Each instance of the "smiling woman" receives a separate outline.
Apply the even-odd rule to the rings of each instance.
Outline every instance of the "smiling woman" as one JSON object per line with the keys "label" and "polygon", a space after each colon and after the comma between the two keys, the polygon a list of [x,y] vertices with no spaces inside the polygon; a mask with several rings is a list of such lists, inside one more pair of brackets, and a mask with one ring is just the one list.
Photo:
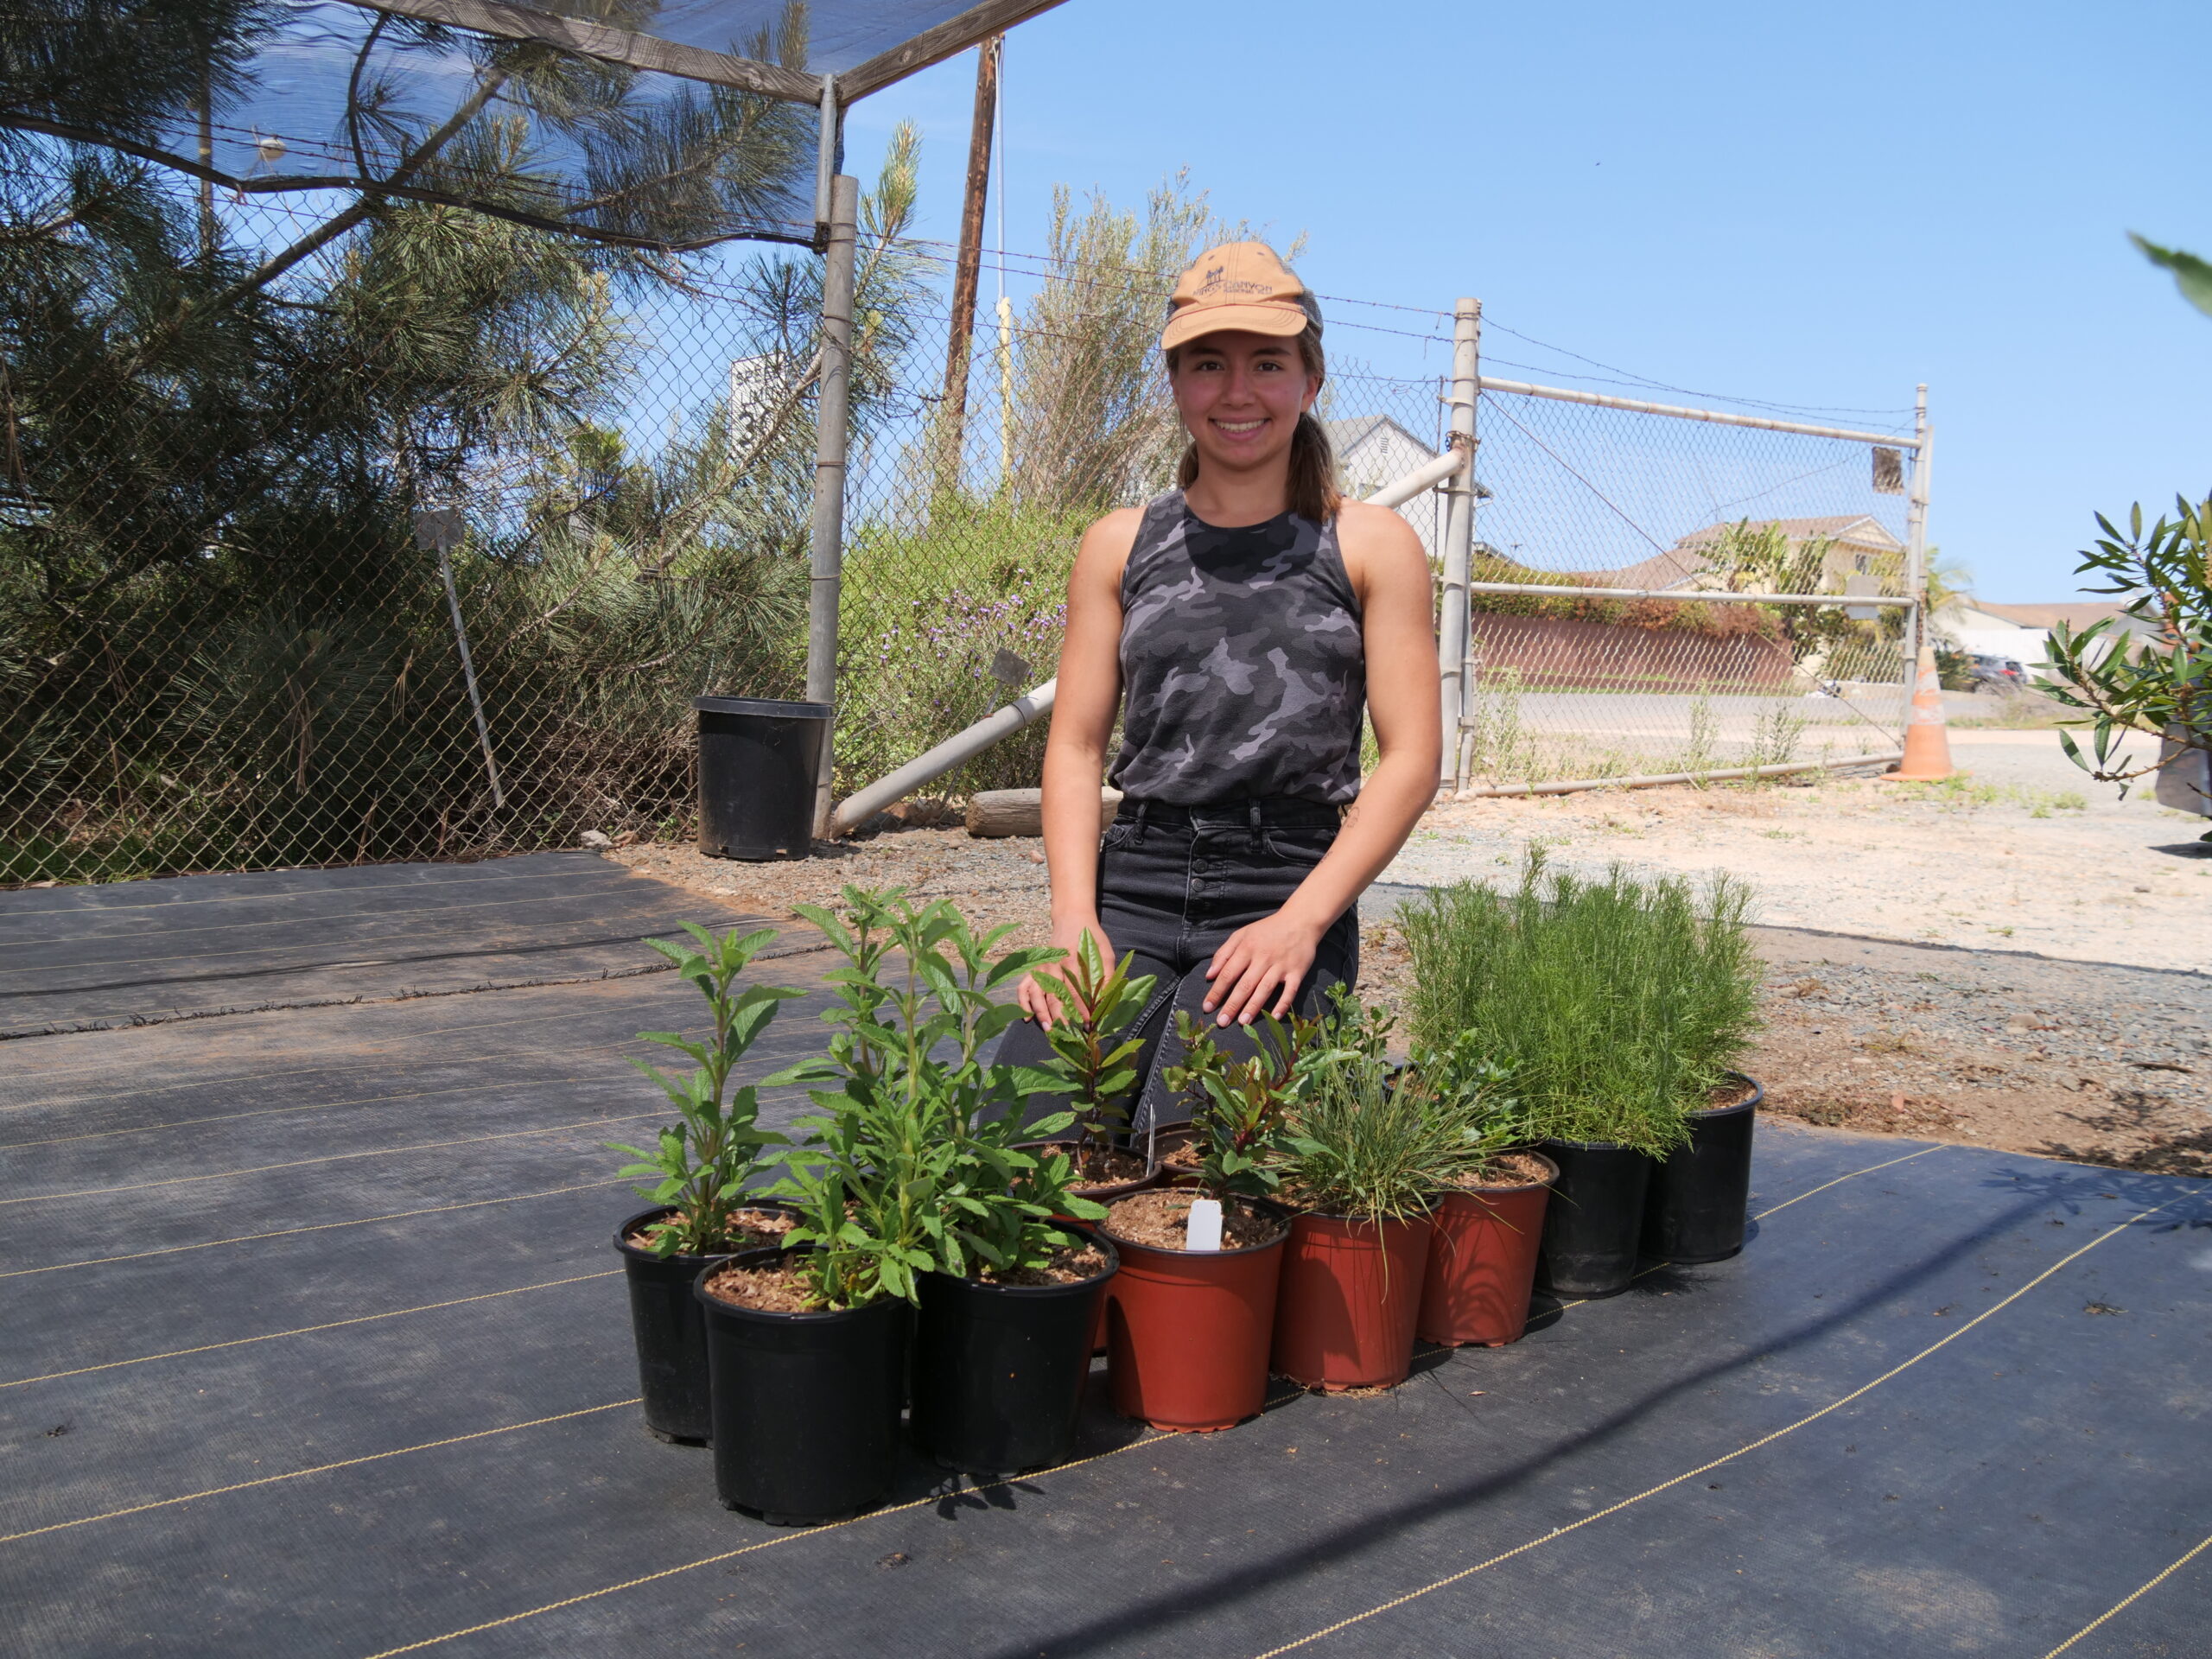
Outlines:
{"label": "smiling woman", "polygon": [[[1071,581],[1066,632],[1044,775],[1044,830],[1052,875],[1052,943],[1072,951],[1091,938],[1158,985],[1141,1022],[1139,1128],[1188,1117],[1164,1080],[1182,1058],[1173,1014],[1211,1014],[1234,1052],[1249,1051],[1248,1025],[1263,1014],[1314,1013],[1327,986],[1357,977],[1357,898],[1395,853],[1435,790],[1440,748],[1439,697],[1427,559],[1417,537],[1397,514],[1341,498],[1325,433],[1311,413],[1325,374],[1319,304],[1265,245],[1243,241],[1209,250],[1177,282],[1162,341],[1178,412],[1191,438],[1175,490],[1099,520],[1084,536]],[[1125,734],[1110,777],[1125,799],[1100,846],[1096,793],[1117,712]],[[1047,988],[1031,979],[1020,988],[1024,1010],[1047,1021],[1059,1012]],[[1007,1058],[1043,1054],[1042,1033],[1031,1024],[1009,1033]],[[1382,760],[1363,783],[1359,747],[1363,717],[1372,720]]]}

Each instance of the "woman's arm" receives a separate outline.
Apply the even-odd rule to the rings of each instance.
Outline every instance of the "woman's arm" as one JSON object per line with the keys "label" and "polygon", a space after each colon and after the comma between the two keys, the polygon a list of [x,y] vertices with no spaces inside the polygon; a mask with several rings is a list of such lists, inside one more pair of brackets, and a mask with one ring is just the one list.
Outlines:
{"label": "woman's arm", "polygon": [[1437,791],[1441,751],[1439,671],[1427,556],[1415,533],[1395,512],[1347,500],[1338,519],[1339,546],[1362,606],[1368,705],[1381,754],[1329,852],[1276,914],[1236,931],[1217,952],[1207,971],[1213,982],[1205,1005],[1223,1024],[1248,1023],[1263,1011],[1288,1014],[1324,934],[1393,859]]}
{"label": "woman's arm", "polygon": [[[1135,508],[1115,512],[1091,526],[1083,539],[1070,581],[1066,625],[1044,766],[1042,798],[1043,832],[1051,886],[1052,944],[1074,953],[1086,931],[1109,967],[1114,955],[1098,918],[1096,885],[1102,781],[1105,753],[1120,699],[1121,580],[1142,514]],[[1048,1021],[1058,1018],[1058,1001],[1027,976],[1017,992],[1020,1004],[1029,1016]]]}

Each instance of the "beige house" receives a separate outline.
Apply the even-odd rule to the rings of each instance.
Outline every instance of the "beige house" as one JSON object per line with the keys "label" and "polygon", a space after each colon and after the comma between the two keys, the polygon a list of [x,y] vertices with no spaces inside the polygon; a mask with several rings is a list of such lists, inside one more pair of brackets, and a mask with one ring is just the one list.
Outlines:
{"label": "beige house", "polygon": [[[1820,539],[1828,543],[1818,591],[1844,594],[1853,576],[1874,578],[1874,592],[1897,593],[1901,588],[1905,545],[1870,514],[1751,520],[1751,529],[1779,528],[1794,549]],[[1713,569],[1710,560],[1725,535],[1738,520],[1706,526],[1681,537],[1670,550],[1625,568],[1584,575],[1592,585],[1662,590],[1677,588],[1717,592],[1728,588],[1727,572]]]}

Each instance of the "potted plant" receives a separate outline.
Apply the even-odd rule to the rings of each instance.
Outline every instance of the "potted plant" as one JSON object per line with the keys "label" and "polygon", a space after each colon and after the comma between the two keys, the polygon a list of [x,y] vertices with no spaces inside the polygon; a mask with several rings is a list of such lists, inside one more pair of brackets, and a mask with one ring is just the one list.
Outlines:
{"label": "potted plant", "polygon": [[754,985],[738,992],[734,984],[758,951],[777,938],[772,930],[717,937],[687,922],[696,949],[662,940],[647,941],[700,990],[711,1012],[711,1030],[703,1042],[668,1033],[640,1033],[640,1039],[676,1048],[695,1061],[696,1071],[671,1077],[642,1059],[631,1061],[665,1092],[679,1115],[649,1148],[608,1143],[637,1160],[620,1173],[653,1181],[636,1190],[654,1205],[618,1227],[613,1241],[626,1277],[646,1426],[658,1438],[700,1445],[710,1436],[705,1330],[690,1287],[708,1260],[768,1243],[791,1224],[781,1207],[748,1197],[746,1189],[762,1168],[761,1152],[783,1138],[759,1128],[757,1090],[730,1086],[734,1071],[785,999],[804,995],[796,989]]}
{"label": "potted plant", "polygon": [[[945,1336],[938,1280],[1001,1273],[1021,1290],[1024,1269],[1046,1275],[1057,1295],[1020,1299],[1044,1316],[1014,1323],[1025,1337],[1049,1326],[1014,1367],[1028,1394],[1051,1393],[1046,1427],[1016,1410],[1001,1427],[1016,1453],[1071,1433],[1088,1357],[1089,1300],[1112,1267],[1109,1251],[1070,1266],[1086,1240],[1046,1239],[1054,1215],[1084,1203],[1065,1192],[1072,1166],[1014,1147],[1020,1102],[1011,1070],[982,1065],[977,1051],[1007,1020],[989,994],[1050,954],[1020,950],[988,960],[1003,930],[976,940],[948,904],[915,907],[897,891],[878,896],[848,887],[842,916],[815,906],[799,909],[844,956],[828,1051],[770,1079],[808,1085],[818,1113],[801,1122],[804,1140],[778,1154],[786,1173],[773,1191],[793,1204],[798,1218],[782,1245],[702,1272],[696,1290],[708,1327],[717,1488],[722,1502],[780,1522],[812,1523],[855,1514],[883,1498],[894,1475],[914,1303],[926,1329],[914,1355],[918,1428],[964,1457],[957,1378],[992,1332],[966,1342]],[[1004,1393],[986,1395],[985,1409],[1004,1408]]]}
{"label": "potted plant", "polygon": [[1077,1192],[1103,1204],[1158,1183],[1160,1171],[1150,1158],[1125,1147],[1129,1100],[1137,1084],[1136,1059],[1143,1046],[1141,1036],[1116,1041],[1120,1033],[1139,1020],[1155,989],[1154,976],[1129,976],[1130,957],[1124,956],[1108,972],[1094,940],[1086,933],[1077,952],[1058,975],[1039,972],[1036,976],[1061,1004],[1061,1017],[1046,1030],[1053,1060],[1046,1067],[1026,1069],[1022,1083],[1036,1096],[1065,1098],[1076,1134],[1071,1139],[1036,1141],[1032,1146],[1071,1154],[1077,1169]]}
{"label": "potted plant", "polygon": [[[1413,958],[1413,1026],[1418,1041],[1441,1048],[1470,1032],[1485,1052],[1511,1067],[1523,1109],[1559,1172],[1544,1217],[1538,1281],[1558,1294],[1590,1298],[1617,1294],[1630,1282],[1643,1230],[1646,1198],[1658,1162],[1692,1142],[1691,1113],[1705,1109],[1755,1023],[1755,971],[1743,925],[1749,892],[1724,874],[1702,898],[1681,879],[1641,880],[1617,865],[1600,880],[1547,871],[1541,852],[1531,852],[1516,891],[1504,895],[1471,884],[1436,892],[1400,913]],[[1748,1140],[1739,1166],[1748,1179]]]}
{"label": "potted plant", "polygon": [[[1152,1188],[1111,1204],[1101,1230],[1120,1254],[1120,1270],[1108,1289],[1108,1352],[1115,1408],[1165,1430],[1205,1431],[1230,1427],[1262,1408],[1283,1246],[1289,1235],[1289,1212],[1270,1200],[1287,1147],[1287,1112],[1301,1033],[1269,1019],[1256,1055],[1230,1062],[1206,1028],[1179,1011],[1178,1031],[1185,1062],[1168,1073],[1169,1085],[1200,1098],[1192,1128],[1201,1152],[1198,1187]],[[1218,1248],[1190,1248],[1192,1207],[1203,1198],[1220,1205]]]}
{"label": "potted plant", "polygon": [[1519,1102],[1503,1094],[1510,1074],[1485,1054],[1475,1033],[1462,1032],[1448,1052],[1417,1052],[1408,1068],[1416,1084],[1456,1103],[1465,1116],[1468,1161],[1452,1173],[1439,1197],[1415,1329],[1418,1339],[1441,1346],[1504,1345],[1518,1339],[1525,1331],[1550,1183],[1559,1176],[1556,1164],[1529,1145],[1532,1132]]}
{"label": "potted plant", "polygon": [[1273,1370],[1306,1387],[1332,1390],[1395,1386],[1408,1375],[1434,1226],[1436,1197],[1480,1158],[1474,1096],[1446,1084],[1442,1066],[1399,1069],[1389,1058],[1391,1019],[1340,990],[1322,1039],[1301,1054],[1289,1154],[1282,1170],[1281,1196],[1297,1210],[1283,1260],[1272,1351]]}

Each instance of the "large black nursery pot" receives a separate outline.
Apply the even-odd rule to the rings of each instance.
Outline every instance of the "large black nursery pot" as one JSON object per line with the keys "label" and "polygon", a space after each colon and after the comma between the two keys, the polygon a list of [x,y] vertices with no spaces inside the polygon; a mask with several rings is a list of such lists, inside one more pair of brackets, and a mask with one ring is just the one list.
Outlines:
{"label": "large black nursery pot", "polygon": [[1071,1240],[1097,1249],[1105,1259],[1102,1268],[1082,1281],[1046,1286],[1001,1285],[935,1273],[920,1275],[912,1382],[911,1431],[918,1446],[941,1463],[963,1471],[1002,1474],[1065,1461],[1072,1446],[1093,1344],[1094,1322],[1119,1259],[1114,1247],[1089,1230],[1070,1226]]}
{"label": "large black nursery pot", "polygon": [[1535,1281],[1556,1295],[1590,1300],[1616,1295],[1627,1288],[1635,1272],[1648,1187],[1656,1163],[1648,1154],[1616,1143],[1554,1141],[1543,1141],[1540,1149],[1560,1171],[1544,1212],[1542,1246]]}
{"label": "large black nursery pot", "polygon": [[1644,1256],[1690,1266],[1727,1259],[1741,1252],[1745,1236],[1754,1126],[1764,1088],[1751,1077],[1731,1072],[1741,1092],[1741,1099],[1687,1115],[1691,1139],[1656,1166],[1646,1199],[1641,1246]]}
{"label": "large black nursery pot", "polygon": [[[890,1490],[896,1469],[912,1309],[903,1299],[887,1297],[855,1309],[796,1313],[751,1309],[723,1300],[706,1288],[720,1263],[702,1269],[695,1286],[707,1332],[715,1481],[723,1507],[752,1511],[773,1524],[816,1524],[849,1518],[880,1503]],[[730,1264],[747,1268],[772,1268],[789,1253],[772,1248],[739,1254]]]}
{"label": "large black nursery pot", "polygon": [[[672,1206],[658,1206],[630,1217],[617,1230],[613,1241],[626,1273],[646,1427],[658,1438],[681,1444],[704,1445],[710,1434],[705,1322],[691,1290],[703,1268],[728,1255],[677,1254],[663,1257],[630,1241],[634,1231],[669,1216]],[[782,1207],[764,1201],[750,1207],[768,1211]]]}
{"label": "large black nursery pot", "polygon": [[693,699],[698,719],[699,849],[705,855],[759,861],[808,857],[810,852],[817,777],[833,710],[830,704],[705,695]]}

